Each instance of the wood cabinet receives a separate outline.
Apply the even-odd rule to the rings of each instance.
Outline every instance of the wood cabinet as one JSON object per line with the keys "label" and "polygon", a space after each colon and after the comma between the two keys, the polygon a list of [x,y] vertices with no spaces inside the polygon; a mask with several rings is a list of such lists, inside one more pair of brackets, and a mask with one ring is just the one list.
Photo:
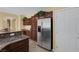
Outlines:
{"label": "wood cabinet", "polygon": [[37,41],[37,18],[36,17],[32,17],[31,20],[31,36],[32,40]]}
{"label": "wood cabinet", "polygon": [[23,35],[29,36],[30,40],[31,38],[31,31],[23,29],[22,32],[23,30]]}
{"label": "wood cabinet", "polygon": [[23,39],[23,40],[10,44],[5,47],[0,51],[4,52],[28,52],[29,50],[29,39]]}
{"label": "wood cabinet", "polygon": [[31,30],[30,31],[25,29],[23,29],[23,34],[29,36],[32,40],[37,41],[37,21],[36,17],[32,16],[32,17],[27,19],[26,17],[23,22],[24,24],[24,26],[31,25]]}
{"label": "wood cabinet", "polygon": [[40,11],[34,15],[35,17],[42,18],[46,18],[53,17],[53,12],[52,11],[48,12],[44,11]]}
{"label": "wood cabinet", "polygon": [[[23,26],[25,27],[30,25],[31,27],[31,18],[24,17],[23,22]],[[28,30],[24,28],[22,31],[23,31],[23,34],[29,36],[31,39],[31,30],[32,29]]]}
{"label": "wood cabinet", "polygon": [[31,25],[31,19],[26,17],[24,17],[23,20],[23,25]]}

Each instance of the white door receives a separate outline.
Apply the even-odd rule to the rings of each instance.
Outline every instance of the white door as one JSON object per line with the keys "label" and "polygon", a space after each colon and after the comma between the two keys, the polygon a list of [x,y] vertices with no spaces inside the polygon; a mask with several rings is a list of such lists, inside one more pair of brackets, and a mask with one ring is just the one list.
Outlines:
{"label": "white door", "polygon": [[76,52],[79,52],[79,18],[79,14],[78,16],[77,14],[76,19],[77,17],[78,19],[77,18],[75,23],[76,23],[76,34],[75,32],[76,38],[75,36],[76,43],[75,41],[76,45],[75,48],[76,46]]}
{"label": "white door", "polygon": [[55,16],[56,21],[56,25],[55,23],[56,29],[56,46],[55,51],[68,52],[70,52],[79,51],[79,8],[68,8],[66,9],[56,13],[56,18]]}

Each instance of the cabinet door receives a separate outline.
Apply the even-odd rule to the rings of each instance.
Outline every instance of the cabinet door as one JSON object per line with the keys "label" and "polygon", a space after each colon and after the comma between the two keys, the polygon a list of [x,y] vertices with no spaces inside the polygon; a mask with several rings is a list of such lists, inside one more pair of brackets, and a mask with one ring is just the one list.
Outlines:
{"label": "cabinet door", "polygon": [[66,9],[57,13],[56,14],[56,18],[55,16],[56,20],[56,24],[55,22],[56,29],[55,27],[56,31],[55,30],[56,34],[56,46],[55,51],[59,51],[63,52],[61,51],[65,52],[69,52],[67,51],[71,52],[72,50],[72,52],[77,51],[79,51],[79,10],[78,12],[79,8],[69,8],[67,9]]}

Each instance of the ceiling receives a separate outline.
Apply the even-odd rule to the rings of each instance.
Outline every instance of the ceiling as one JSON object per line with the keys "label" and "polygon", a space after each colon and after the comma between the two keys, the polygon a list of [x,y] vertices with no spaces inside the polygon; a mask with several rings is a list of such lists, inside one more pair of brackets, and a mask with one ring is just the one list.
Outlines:
{"label": "ceiling", "polygon": [[5,12],[12,13],[18,15],[23,15],[27,17],[31,17],[32,16],[36,13],[41,10],[44,11],[49,11],[55,9],[60,9],[56,7],[52,8],[53,7],[0,7],[0,12]]}

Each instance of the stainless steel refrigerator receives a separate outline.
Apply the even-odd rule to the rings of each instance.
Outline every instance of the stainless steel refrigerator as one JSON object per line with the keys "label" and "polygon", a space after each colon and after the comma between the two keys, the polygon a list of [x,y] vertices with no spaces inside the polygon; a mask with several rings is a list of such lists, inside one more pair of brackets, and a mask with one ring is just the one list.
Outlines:
{"label": "stainless steel refrigerator", "polygon": [[52,41],[53,43],[52,39],[53,41],[52,36],[52,20],[51,22],[52,18],[44,18],[42,19],[38,19],[37,24],[37,30],[38,28],[37,33],[37,41],[38,45],[48,50],[52,50],[52,43],[53,45]]}

